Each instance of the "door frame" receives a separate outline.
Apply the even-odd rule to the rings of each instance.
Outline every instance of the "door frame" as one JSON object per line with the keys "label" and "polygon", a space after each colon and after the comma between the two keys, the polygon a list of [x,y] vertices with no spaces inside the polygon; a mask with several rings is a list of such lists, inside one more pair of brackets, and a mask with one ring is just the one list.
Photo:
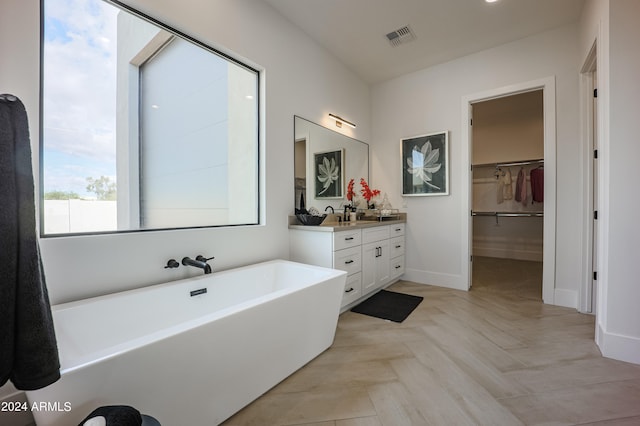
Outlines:
{"label": "door frame", "polygon": [[466,166],[467,179],[463,179],[463,204],[466,208],[462,223],[462,245],[463,267],[462,276],[467,276],[467,288],[470,288],[472,271],[471,264],[472,232],[472,174],[471,170],[472,146],[471,116],[473,104],[480,102],[537,90],[543,90],[544,142],[544,158],[545,162],[543,247],[543,279],[542,298],[544,303],[565,305],[565,301],[556,301],[555,286],[556,238],[556,99],[555,76],[511,85],[463,96],[462,101],[462,135],[461,140],[462,164]]}
{"label": "door frame", "polygon": [[593,92],[597,87],[597,81],[595,73],[597,72],[597,39],[593,44],[587,56],[580,72],[580,93],[581,135],[583,150],[583,166],[584,198],[583,233],[585,241],[582,254],[583,262],[582,281],[579,287],[578,311],[585,313],[596,313],[597,296],[593,295],[594,283],[594,272],[598,270],[598,265],[594,261],[597,257],[598,252],[597,239],[597,232],[595,228],[594,210],[598,210],[596,195],[598,188],[594,177],[599,174],[594,163],[594,149],[598,149],[598,136],[597,132],[600,126],[596,121],[598,119],[597,110],[594,104],[594,97]]}

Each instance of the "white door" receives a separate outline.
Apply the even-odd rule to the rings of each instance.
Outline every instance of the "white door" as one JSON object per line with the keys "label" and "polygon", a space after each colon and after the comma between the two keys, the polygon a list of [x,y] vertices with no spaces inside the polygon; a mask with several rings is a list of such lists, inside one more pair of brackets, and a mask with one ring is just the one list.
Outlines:
{"label": "white door", "polygon": [[364,295],[372,291],[376,286],[376,265],[378,250],[378,242],[371,242],[373,243],[363,244],[362,249],[362,291]]}
{"label": "white door", "polygon": [[390,271],[389,240],[384,240],[377,243],[378,249],[378,254],[376,258],[376,286],[381,287],[390,280]]}

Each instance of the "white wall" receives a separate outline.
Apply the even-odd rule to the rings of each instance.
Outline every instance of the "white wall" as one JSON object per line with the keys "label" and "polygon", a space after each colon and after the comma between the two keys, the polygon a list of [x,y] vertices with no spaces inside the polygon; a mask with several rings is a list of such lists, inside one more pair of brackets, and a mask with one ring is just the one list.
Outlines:
{"label": "white wall", "polygon": [[640,66],[640,53],[637,47],[640,31],[637,22],[640,12],[640,3],[634,0],[588,0],[585,6],[580,24],[580,60],[584,61],[593,43],[597,41],[599,153],[601,171],[599,185],[600,202],[599,207],[600,232],[598,236],[599,261],[597,265],[599,280],[596,340],[605,356],[640,364],[640,311],[637,306],[640,299],[640,288],[638,284],[637,264],[640,254],[637,242],[640,238],[640,227],[637,213],[640,209],[640,201],[631,194],[637,194],[637,189],[629,170],[635,170],[635,161],[640,155],[640,146],[637,142],[640,126],[637,116],[640,106],[640,83],[637,71]]}
{"label": "white wall", "polygon": [[[374,86],[372,94],[372,185],[389,193],[393,206],[405,206],[408,214],[406,262],[405,278],[422,283],[445,285],[466,290],[467,280],[463,265],[468,261],[461,248],[463,238],[461,225],[469,213],[465,208],[468,194],[462,193],[463,179],[467,178],[469,164],[462,164],[462,150],[466,149],[467,141],[461,139],[461,101],[464,96],[521,83],[555,76],[557,111],[557,185],[556,288],[569,295],[564,299],[577,301],[578,285],[581,274],[580,246],[581,242],[581,228],[574,218],[580,215],[581,162],[575,153],[580,150],[578,134],[578,84],[577,25],[570,25],[481,52],[423,70]],[[450,179],[451,195],[444,197],[401,197],[399,145],[400,138],[441,130],[450,130]]]}
{"label": "white wall", "polygon": [[[369,87],[300,31],[263,2],[247,0],[183,1],[131,0],[126,3],[222,50],[232,52],[263,70],[262,97],[265,103],[262,120],[262,150],[264,157],[261,195],[266,209],[262,210],[264,226],[203,229],[57,238],[48,238],[40,240],[51,301],[58,303],[157,283],[202,273],[194,268],[162,269],[168,259],[201,254],[217,257],[211,264],[218,270],[275,258],[288,258],[287,215],[293,212],[294,199],[293,182],[293,115],[297,114],[321,124],[330,125],[327,114],[333,112],[347,116],[358,124],[358,128],[345,131],[351,136],[366,141],[370,138]],[[23,100],[29,114],[33,149],[36,154],[38,139],[39,0],[3,0],[0,4],[0,54],[11,61],[3,61],[0,73],[0,92],[14,93]]]}
{"label": "white wall", "polygon": [[[640,301],[640,292],[636,263],[640,257],[640,227],[638,223],[638,213],[640,209],[640,199],[629,194],[637,193],[637,189],[629,177],[628,171],[633,170],[640,155],[640,145],[638,141],[640,126],[637,115],[640,110],[640,83],[637,70],[640,69],[640,53],[636,44],[640,37],[640,29],[637,24],[637,20],[640,15],[640,4],[636,1],[615,0],[610,3],[610,21],[616,24],[610,26],[610,144],[609,219],[609,250],[607,312],[607,332],[635,338],[636,347],[640,349],[640,312],[637,301]],[[640,350],[634,354],[636,362],[640,362]]]}
{"label": "white wall", "polygon": [[624,345],[617,350],[634,362],[640,363],[640,290],[637,263],[640,258],[640,226],[637,219],[640,208],[640,199],[636,196],[638,189],[628,171],[635,169],[640,158],[640,145],[637,140],[640,133],[640,121],[637,116],[640,109],[640,52],[638,45],[640,30],[638,23],[640,16],[640,3],[636,0],[615,0],[610,2],[610,38],[610,97],[609,180],[608,184],[609,202],[608,277],[607,302],[607,334],[616,335],[618,342]]}
{"label": "white wall", "polygon": [[108,201],[73,199],[67,200],[44,200],[45,232],[49,234],[63,234],[85,232],[108,231],[113,230],[117,228],[117,205],[116,201]]}

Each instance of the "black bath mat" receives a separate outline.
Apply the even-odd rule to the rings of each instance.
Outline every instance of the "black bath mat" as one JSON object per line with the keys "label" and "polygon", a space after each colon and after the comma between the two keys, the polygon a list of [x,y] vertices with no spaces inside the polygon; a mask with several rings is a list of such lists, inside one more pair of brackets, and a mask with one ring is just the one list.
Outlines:
{"label": "black bath mat", "polygon": [[405,320],[408,316],[422,301],[423,297],[382,290],[351,309],[351,311],[362,314],[389,320],[400,323]]}

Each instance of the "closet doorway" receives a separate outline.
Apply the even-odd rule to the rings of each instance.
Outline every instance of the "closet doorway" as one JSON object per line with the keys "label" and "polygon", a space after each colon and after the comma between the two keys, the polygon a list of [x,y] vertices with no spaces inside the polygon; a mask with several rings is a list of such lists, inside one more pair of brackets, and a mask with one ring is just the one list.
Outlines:
{"label": "closet doorway", "polygon": [[544,229],[544,114],[543,91],[539,89],[479,102],[472,104],[471,148],[472,176],[471,188],[472,204],[472,277],[473,289],[504,294],[512,294],[536,300],[542,300]]}
{"label": "closet doorway", "polygon": [[473,144],[473,106],[482,102],[539,90],[543,92],[544,142],[544,158],[543,247],[542,297],[543,303],[564,306],[575,306],[575,301],[571,292],[555,288],[556,238],[556,98],[555,77],[551,76],[546,78],[510,85],[463,96],[462,101],[462,140],[467,142],[462,151],[462,163],[469,165],[467,178],[463,182],[462,190],[466,200],[466,210],[468,214],[462,216],[462,236],[463,276],[467,277],[468,289],[472,286],[473,257],[472,246],[474,217],[473,212],[473,173],[471,169]]}

